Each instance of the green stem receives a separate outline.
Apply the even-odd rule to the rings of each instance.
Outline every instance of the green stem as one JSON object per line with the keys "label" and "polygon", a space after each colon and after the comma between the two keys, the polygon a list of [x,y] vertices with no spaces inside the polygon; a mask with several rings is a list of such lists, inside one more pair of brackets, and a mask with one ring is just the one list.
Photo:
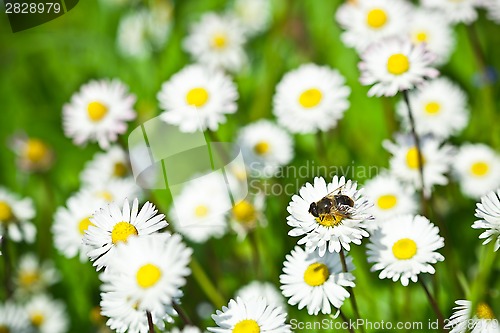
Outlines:
{"label": "green stem", "polygon": [[[353,310],[357,320],[361,319],[358,306],[354,292],[353,288],[351,287],[347,287],[348,291],[350,295],[350,299]],[[343,272],[348,273],[348,269],[346,260],[344,252],[342,248],[341,247],[340,253],[339,253],[341,261]],[[364,333],[364,327],[360,325],[360,332]]]}
{"label": "green stem", "polygon": [[185,312],[181,306],[174,302],[173,305],[173,307],[178,314],[182,321],[188,326],[192,326],[193,325],[192,322],[189,317]]}
{"label": "green stem", "polygon": [[153,322],[151,313],[148,311],[146,311],[147,321],[148,321],[149,333],[155,333],[154,325]]}
{"label": "green stem", "polygon": [[213,304],[217,308],[221,308],[225,303],[224,299],[218,291],[205,272],[202,267],[197,260],[193,257],[191,260],[191,264],[190,266],[193,272],[193,276],[203,291]]}
{"label": "green stem", "polygon": [[424,290],[427,297],[438,319],[440,326],[441,331],[444,332],[448,332],[448,330],[444,327],[445,323],[443,314],[442,314],[436,301],[425,284],[420,278],[419,280],[420,284]]}
{"label": "green stem", "polygon": [[1,245],[2,255],[4,263],[4,284],[5,294],[6,300],[9,300],[12,296],[13,292],[12,285],[12,267],[10,258],[10,254],[8,250],[8,238],[6,232],[1,240]]}
{"label": "green stem", "polygon": [[346,324],[347,322],[347,328],[348,332],[353,333],[354,333],[354,329],[353,328],[350,324],[351,324],[350,320],[347,318],[343,312],[339,310],[339,314],[342,319]]}

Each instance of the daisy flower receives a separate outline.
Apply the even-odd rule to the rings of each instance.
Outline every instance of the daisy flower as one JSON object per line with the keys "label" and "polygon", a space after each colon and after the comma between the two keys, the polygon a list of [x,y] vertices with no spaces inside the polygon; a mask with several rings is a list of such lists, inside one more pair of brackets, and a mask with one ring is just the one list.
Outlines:
{"label": "daisy flower", "polygon": [[263,214],[265,203],[265,195],[261,192],[254,195],[249,195],[244,199],[236,203],[231,209],[229,216],[229,221],[231,226],[238,236],[239,240],[243,240],[249,232],[257,227],[257,225],[263,226],[267,226],[267,221],[265,215]]}
{"label": "daisy flower", "polygon": [[183,40],[183,47],[190,55],[197,62],[212,68],[224,69],[233,72],[239,71],[246,62],[246,56],[243,47],[246,40],[244,31],[240,26],[237,20],[230,16],[223,16],[213,13],[207,13],[202,16],[199,22],[191,26],[188,36]]}
{"label": "daisy flower", "polygon": [[29,322],[27,314],[24,308],[13,303],[9,301],[0,303],[0,331],[10,333],[27,333],[31,332],[29,325]]}
{"label": "daisy flower", "polygon": [[[322,177],[315,177],[313,184],[307,183],[301,188],[298,195],[294,195],[286,210],[291,214],[287,217],[287,224],[293,228],[288,234],[293,237],[303,236],[298,242],[299,246],[305,243],[307,252],[312,252],[318,249],[321,257],[327,252],[340,252],[344,248],[349,251],[351,242],[359,246],[363,237],[369,237],[364,220],[374,219],[368,212],[372,204],[362,196],[362,189],[357,190],[357,183],[335,175],[328,185]],[[315,217],[311,211],[312,205],[334,191],[336,195],[346,196],[353,200],[353,205],[340,203],[338,208],[339,214]]]}
{"label": "daisy flower", "polygon": [[363,85],[373,85],[368,92],[368,96],[394,96],[400,91],[409,90],[423,83],[425,79],[437,77],[440,72],[431,66],[435,58],[432,54],[428,52],[424,44],[414,45],[408,40],[391,38],[371,45],[361,56],[361,61],[358,66],[361,72],[360,81]]}
{"label": "daisy flower", "polygon": [[34,241],[36,233],[36,229],[30,220],[34,218],[35,212],[33,201],[29,198],[23,198],[23,199],[7,190],[6,188],[0,187],[0,234],[4,237],[3,241],[6,241],[7,238],[15,242],[25,241],[31,243]]}
{"label": "daisy flower", "polygon": [[17,157],[17,164],[20,169],[27,172],[41,172],[46,171],[52,167],[54,160],[54,153],[51,147],[47,143],[40,139],[36,138],[30,138],[25,135],[17,134],[12,139],[10,145]]}
{"label": "daisy flower", "polygon": [[314,133],[318,131],[326,131],[336,126],[339,119],[342,118],[344,112],[348,109],[350,104],[348,100],[351,90],[345,83],[344,77],[337,71],[325,66],[320,66],[313,64],[304,64],[298,68],[285,74],[277,86],[275,94],[273,98],[273,112],[277,118],[279,124],[293,133]]}
{"label": "daisy flower", "polygon": [[261,297],[262,297],[266,300],[267,304],[277,307],[287,308],[282,295],[272,283],[266,282],[254,281],[239,289],[236,293],[236,297],[238,297],[245,301],[246,300],[256,300]]}
{"label": "daisy flower", "polygon": [[472,305],[470,301],[464,300],[458,300],[454,303],[458,306],[453,308],[454,312],[445,327],[449,329],[451,333],[463,333],[467,332],[476,333],[496,333],[500,332],[497,320],[490,306],[483,302],[479,303],[474,314],[471,310]]}
{"label": "daisy flower", "polygon": [[289,163],[292,159],[294,154],[293,147],[293,141],[290,135],[284,130],[270,121],[266,120],[261,120],[241,128],[238,135],[237,143],[242,153],[245,163],[249,168],[251,173],[258,177],[272,177],[275,172],[281,167]]}
{"label": "daisy flower", "polygon": [[462,23],[469,24],[475,21],[478,17],[476,9],[480,1],[476,0],[462,0],[458,1],[454,0],[420,0],[421,5],[428,8],[432,10],[437,10],[442,11],[445,16],[449,21],[449,22],[454,24],[458,23]]}
{"label": "daisy flower", "polygon": [[218,327],[209,327],[208,331],[216,333],[235,333],[258,332],[291,333],[290,326],[285,323],[286,318],[286,314],[281,307],[277,307],[268,304],[264,298],[248,300],[244,300],[240,298],[236,298],[236,300],[231,299],[227,307],[223,305],[222,310],[218,310],[212,317]]}
{"label": "daisy flower", "polygon": [[[442,77],[433,80],[418,89],[409,93],[409,100],[415,122],[416,130],[419,135],[431,134],[439,138],[445,139],[460,132],[467,126],[469,118],[469,112],[467,102],[467,95],[458,85],[446,78]],[[402,100],[397,104],[397,112],[403,121],[406,128],[410,129],[407,104]]]}
{"label": "daisy flower", "polygon": [[446,16],[441,12],[428,9],[419,9],[421,8],[415,10],[411,16],[408,32],[414,45],[424,44],[428,50],[436,56],[433,65],[441,65],[447,62],[455,46],[455,40],[453,30],[446,18]]}
{"label": "daisy flower", "polygon": [[403,286],[407,286],[410,280],[417,283],[419,273],[427,273],[434,274],[436,269],[431,265],[440,261],[444,261],[444,257],[436,251],[444,246],[444,238],[439,236],[439,228],[432,224],[425,216],[401,215],[387,220],[370,238],[370,242],[367,246],[368,262],[373,263],[371,271],[381,271],[378,278],[383,279],[387,278],[395,281],[400,280]]}
{"label": "daisy flower", "polygon": [[64,105],[63,110],[63,123],[65,135],[73,140],[76,145],[82,145],[88,142],[98,142],[99,146],[104,149],[108,148],[111,142],[115,142],[119,134],[123,134],[127,131],[127,126],[126,122],[135,119],[136,115],[133,106],[136,100],[135,96],[128,93],[128,88],[118,80],[102,80],[98,81],[91,81],[81,87],[79,92],[75,93],[71,98],[70,103]]}
{"label": "daisy flower", "polygon": [[231,114],[236,112],[237,106],[238,93],[235,85],[228,76],[221,72],[216,70],[211,70],[205,67],[198,65],[191,65],[186,67],[171,77],[169,81],[165,82],[157,96],[160,104],[160,108],[165,111],[160,116],[162,120],[170,124],[179,126],[181,132],[193,132],[201,128],[202,130],[209,129],[213,131],[217,130],[219,124],[226,123],[226,114]]}
{"label": "daisy flower", "polygon": [[173,205],[169,213],[175,230],[190,240],[197,243],[203,243],[212,237],[219,238],[227,232],[226,213],[231,210],[232,205],[228,193],[228,188],[222,175],[214,173],[196,179],[185,184],[179,194],[173,198]]}
{"label": "daisy flower", "polygon": [[69,325],[67,314],[64,305],[61,301],[53,300],[46,295],[42,294],[33,297],[26,305],[26,310],[32,327],[39,333],[66,333]]}
{"label": "daisy flower", "polygon": [[500,24],[500,0],[484,0],[484,5],[487,11],[487,15],[489,19],[497,23],[498,24]]}
{"label": "daisy flower", "polygon": [[173,333],[202,333],[202,331],[197,327],[187,325],[189,326],[184,326],[183,329],[180,329],[176,327],[173,328],[168,332]]}
{"label": "daisy flower", "polygon": [[453,161],[453,167],[455,176],[459,180],[461,189],[464,194],[472,198],[478,198],[487,193],[500,187],[500,157],[496,151],[484,144],[474,144],[466,143],[460,147]]}
{"label": "daisy flower", "polygon": [[[420,189],[422,186],[420,177],[419,166],[418,151],[411,136],[407,135],[396,135],[396,143],[386,140],[383,143],[384,148],[393,155],[389,160],[391,172],[395,177],[416,189]],[[424,188],[424,192],[427,197],[431,195],[431,190],[434,185],[446,185],[448,181],[446,174],[449,170],[451,165],[453,148],[448,145],[440,143],[437,139],[430,137],[423,137],[420,141],[420,146],[423,162]]]}
{"label": "daisy flower", "polygon": [[[179,235],[161,234],[156,234],[143,237],[131,237],[126,244],[117,245],[115,255],[109,260],[108,270],[100,276],[103,282],[102,288],[103,292],[101,305],[103,314],[113,319],[117,326],[120,320],[123,326],[129,326],[129,330],[143,332],[147,325],[146,310],[153,314],[158,320],[169,314],[164,310],[171,307],[183,293],[179,289],[186,284],[186,276],[190,275],[189,263],[192,250],[183,244]],[[142,317],[134,315],[129,316],[130,308],[127,303],[115,309],[114,297],[131,300],[138,311],[142,311]]]}
{"label": "daisy flower", "polygon": [[168,225],[164,218],[164,214],[157,214],[158,212],[154,205],[147,201],[139,211],[138,199],[134,199],[131,209],[128,199],[124,201],[122,212],[116,203],[112,203],[96,212],[89,220],[91,224],[85,231],[83,242],[91,248],[87,254],[98,270],[106,266],[115,253],[117,244],[127,242],[130,236],[135,235],[142,236],[154,233]]}
{"label": "daisy flower", "polygon": [[111,179],[106,182],[98,182],[91,178],[87,178],[88,184],[84,182],[81,192],[87,192],[92,196],[107,203],[115,202],[121,204],[126,198],[133,197],[141,197],[143,193],[141,188],[137,184],[132,177],[127,177],[123,178],[117,178]]}
{"label": "daisy flower", "polygon": [[394,216],[404,214],[412,214],[417,212],[417,204],[415,200],[414,193],[410,188],[404,185],[393,176],[387,172],[383,172],[372,179],[367,181],[364,186],[366,196],[374,205],[371,210],[372,213],[375,218],[375,226]]}
{"label": "daisy flower", "polygon": [[87,162],[80,176],[81,182],[87,186],[95,185],[106,183],[112,179],[121,179],[131,174],[130,165],[130,161],[128,155],[124,150],[124,149],[118,146],[112,146],[105,152],[99,152],[95,154],[91,161]]}
{"label": "daisy flower", "polygon": [[409,3],[403,0],[358,0],[346,2],[340,6],[336,14],[337,21],[345,31],[341,35],[342,42],[349,47],[353,47],[360,53],[366,50],[369,45],[385,38],[403,36],[407,29],[407,25],[412,7]]}
{"label": "daisy flower", "polygon": [[[321,257],[317,252],[307,253],[297,245],[292,252],[286,256],[284,264],[283,273],[280,277],[281,289],[284,296],[289,298],[288,303],[292,305],[298,304],[299,310],[306,307],[309,315],[317,315],[320,311],[324,314],[332,314],[332,307],[340,309],[346,298],[350,297],[347,287],[354,287],[354,277],[350,272],[344,273],[342,267],[339,255],[329,253]],[[352,262],[351,258],[347,255],[346,260],[349,272],[353,270]]]}
{"label": "daisy flower", "polygon": [[40,262],[38,258],[32,253],[29,253],[22,256],[19,261],[14,281],[17,287],[15,291],[23,295],[37,293],[46,289],[60,280],[60,276],[52,262],[48,261]]}
{"label": "daisy flower", "polygon": [[477,203],[477,207],[474,215],[480,219],[480,220],[475,221],[471,228],[478,229],[487,229],[478,237],[481,239],[485,239],[483,245],[495,240],[496,237],[495,247],[495,251],[500,250],[500,189],[493,191],[481,197],[481,203]]}
{"label": "daisy flower", "polygon": [[271,3],[266,0],[235,0],[230,12],[229,15],[233,15],[242,28],[245,35],[251,37],[256,35],[264,31],[268,27],[271,20]]}

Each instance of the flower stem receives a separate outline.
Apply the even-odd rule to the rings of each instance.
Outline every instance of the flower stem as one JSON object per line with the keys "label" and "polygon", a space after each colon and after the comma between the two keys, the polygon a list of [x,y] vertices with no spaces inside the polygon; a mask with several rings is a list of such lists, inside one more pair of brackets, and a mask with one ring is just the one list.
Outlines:
{"label": "flower stem", "polygon": [[148,311],[146,311],[147,321],[148,321],[149,333],[155,333],[154,325],[153,322],[151,313]]}
{"label": "flower stem", "polygon": [[448,332],[448,330],[444,327],[444,323],[445,323],[443,314],[442,314],[436,301],[425,284],[420,278],[419,281],[424,290],[429,301],[438,319],[440,326],[441,331],[444,332]]}
{"label": "flower stem", "polygon": [[257,236],[255,233],[255,229],[249,232],[248,235],[249,240],[252,250],[253,263],[257,279],[261,279],[262,277],[262,273],[260,261],[260,253],[258,243]]}
{"label": "flower stem", "polygon": [[339,310],[339,314],[342,319],[346,324],[347,322],[347,328],[345,328],[349,331],[347,332],[354,333],[354,330],[352,326],[350,321],[341,310]]}
{"label": "flower stem", "polygon": [[12,297],[13,290],[12,289],[12,268],[10,258],[10,254],[8,248],[8,238],[6,232],[0,241],[1,243],[1,249],[4,265],[4,283],[5,295],[5,299],[8,300]]}
{"label": "flower stem", "polygon": [[[352,307],[357,320],[361,319],[358,306],[357,303],[353,288],[351,287],[347,287],[350,297]],[[341,261],[343,272],[347,273],[348,271],[347,264],[344,252],[342,248],[341,249],[339,253]],[[360,332],[364,333],[364,329],[363,326],[360,326]]]}
{"label": "flower stem", "polygon": [[193,276],[199,285],[206,295],[210,300],[215,307],[220,308],[225,304],[224,298],[220,294],[207,275],[197,260],[193,257],[192,257],[190,266],[193,273]]}
{"label": "flower stem", "polygon": [[181,319],[185,324],[185,325],[192,326],[192,322],[189,317],[185,312],[181,306],[174,302],[173,303],[173,307],[178,314]]}

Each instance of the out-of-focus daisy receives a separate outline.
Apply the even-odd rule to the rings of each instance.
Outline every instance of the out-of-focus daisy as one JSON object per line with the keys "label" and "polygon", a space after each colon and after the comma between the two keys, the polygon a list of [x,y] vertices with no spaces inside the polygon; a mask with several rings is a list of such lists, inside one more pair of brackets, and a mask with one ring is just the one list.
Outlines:
{"label": "out-of-focus daisy", "polygon": [[[412,214],[416,212],[417,208],[417,204],[414,197],[414,192],[408,187],[404,185],[389,173],[386,172],[378,175],[374,178],[366,182],[364,186],[366,196],[374,205],[371,211],[375,218],[375,227],[389,218],[397,215],[406,214]],[[373,223],[366,223],[369,225]]]}
{"label": "out-of-focus daisy", "polygon": [[202,331],[197,327],[187,325],[189,326],[185,326],[181,329],[175,327],[170,330],[169,333],[202,333]]}
{"label": "out-of-focus daisy", "polygon": [[67,314],[64,305],[61,301],[53,300],[46,295],[42,294],[33,297],[26,305],[26,310],[32,327],[39,333],[66,333],[69,325]]}
{"label": "out-of-focus daisy", "polygon": [[17,164],[21,170],[28,172],[42,172],[48,170],[53,165],[54,159],[54,153],[51,147],[44,141],[40,139],[26,136],[27,135],[18,134],[13,137],[10,145],[17,156]]}
{"label": "out-of-focus daisy", "polygon": [[238,298],[235,300],[231,299],[227,307],[223,305],[222,310],[218,310],[212,317],[218,327],[209,327],[208,330],[215,333],[235,333],[258,332],[291,333],[290,326],[285,323],[286,318],[286,314],[281,307],[277,307],[268,304],[264,298],[245,300]]}
{"label": "out-of-focus daisy", "polygon": [[[354,276],[349,272],[343,272],[343,270],[339,255],[329,253],[323,256],[319,256],[317,252],[307,253],[297,245],[288,256],[287,254],[283,270],[284,274],[280,275],[281,289],[284,296],[289,298],[288,303],[292,305],[298,304],[299,309],[306,307],[309,315],[317,315],[320,311],[324,314],[331,314],[332,310],[331,306],[339,310],[345,299],[350,296],[345,287],[354,287]],[[353,270],[352,261],[349,255],[346,259],[347,266],[349,271]]]}
{"label": "out-of-focus daisy", "polygon": [[16,291],[17,292],[23,295],[37,293],[45,290],[45,289],[59,281],[60,277],[52,262],[48,261],[40,262],[34,254],[31,253],[23,255],[20,259],[15,277]]}
{"label": "out-of-focus daisy", "polygon": [[474,222],[471,228],[478,229],[487,229],[478,237],[481,239],[485,239],[483,245],[495,240],[495,251],[500,250],[500,188],[495,191],[493,191],[480,198],[482,203],[478,203],[476,209],[475,216],[481,219]]}
{"label": "out-of-focus daisy", "polygon": [[498,322],[490,306],[483,302],[479,303],[474,313],[472,313],[472,305],[470,301],[466,300],[458,300],[454,303],[458,306],[453,308],[454,312],[447,323],[446,328],[450,329],[450,333],[463,333],[467,332],[476,333],[499,333],[500,330]]}
{"label": "out-of-focus daisy", "polygon": [[92,186],[94,184],[102,184],[107,182],[112,179],[120,179],[130,175],[130,162],[127,154],[120,146],[112,146],[105,152],[100,152],[95,154],[92,160],[87,163],[80,177],[82,182],[88,186]]}
{"label": "out-of-focus daisy", "polygon": [[[101,304],[103,314],[110,317],[116,322],[122,320],[123,325],[147,327],[146,310],[160,317],[166,315],[165,309],[172,306],[173,302],[182,295],[180,288],[186,284],[186,276],[190,274],[189,263],[192,250],[183,244],[180,235],[160,234],[141,237],[131,237],[126,244],[121,244],[116,247],[116,252],[110,260],[106,272],[101,275],[103,283],[102,290],[106,293],[114,294],[118,297],[122,296],[131,300],[139,311],[143,311],[143,318],[128,317],[128,311],[119,308],[114,309],[104,296]],[[129,320],[133,319],[134,323]]]}
{"label": "out-of-focus daisy", "polygon": [[326,131],[334,127],[343,114],[349,107],[348,97],[351,91],[349,87],[345,85],[345,78],[337,71],[325,66],[320,66],[313,64],[305,64],[294,70],[285,74],[276,88],[276,92],[273,99],[273,113],[277,116],[278,123],[293,133],[314,133],[319,130]]}
{"label": "out-of-focus daisy", "polygon": [[[446,185],[448,181],[446,174],[449,170],[451,165],[453,148],[445,144],[441,144],[439,140],[431,137],[423,137],[420,141],[420,148],[423,161],[424,189],[425,196],[429,196],[434,185]],[[422,186],[419,171],[419,166],[418,151],[412,137],[408,135],[398,135],[396,138],[396,143],[386,140],[383,143],[384,148],[392,154],[389,162],[390,164],[391,173],[399,179],[412,186],[416,189],[420,189]]]}
{"label": "out-of-focus daisy", "polygon": [[241,128],[239,133],[237,143],[242,152],[245,163],[249,167],[250,173],[258,177],[271,177],[280,167],[289,163],[293,157],[293,141],[290,135],[284,130],[278,126],[267,120],[261,120]]}
{"label": "out-of-focus daisy", "polygon": [[374,264],[371,271],[381,271],[378,278],[383,279],[387,278],[395,281],[400,280],[403,286],[407,286],[410,280],[417,283],[419,273],[427,273],[434,274],[436,269],[431,265],[440,261],[444,261],[444,257],[436,251],[444,246],[444,238],[439,236],[439,228],[431,223],[428,219],[422,216],[404,215],[399,215],[388,220],[377,229],[371,237],[368,246],[368,261]]}
{"label": "out-of-focus daisy", "polygon": [[213,131],[217,130],[218,126],[226,121],[226,114],[231,114],[237,111],[237,106],[236,101],[238,98],[238,93],[235,85],[228,76],[221,72],[216,70],[211,70],[205,67],[198,65],[191,65],[186,67],[171,77],[170,80],[164,83],[158,95],[160,106],[164,111],[161,115],[161,119],[170,124],[178,125],[181,131],[186,132],[193,132],[201,128],[203,130],[208,128]]}
{"label": "out-of-focus daisy", "polygon": [[424,7],[428,7],[429,9],[442,11],[445,16],[450,23],[462,23],[469,24],[475,21],[478,17],[476,9],[481,0],[420,0],[421,5]]}
{"label": "out-of-focus daisy", "polygon": [[278,307],[286,308],[286,305],[284,301],[283,297],[276,287],[272,283],[266,282],[254,281],[239,289],[236,293],[236,297],[239,297],[244,300],[255,300],[262,297],[266,300],[267,304]]}
{"label": "out-of-focus daisy", "polygon": [[472,198],[478,198],[487,193],[500,187],[500,155],[491,148],[484,144],[471,144],[467,143],[462,145],[459,149],[454,159],[453,163],[454,173],[459,180],[461,189],[464,194]]}
{"label": "out-of-focus daisy", "polygon": [[140,210],[138,200],[134,199],[133,203],[131,208],[128,200],[124,200],[122,212],[116,202],[112,203],[96,212],[89,220],[91,224],[85,231],[83,242],[88,245],[91,249],[87,254],[98,270],[106,266],[116,250],[116,245],[122,242],[127,242],[130,236],[136,235],[141,236],[148,235],[154,233],[168,225],[164,218],[164,214],[157,214],[158,212],[154,205],[147,201]]}
{"label": "out-of-focus daisy", "polygon": [[64,105],[63,110],[63,122],[65,135],[72,138],[74,143],[78,145],[82,145],[90,141],[91,142],[97,141],[101,148],[107,149],[111,143],[117,140],[118,135],[125,133],[127,129],[127,121],[135,119],[137,113],[132,109],[136,99],[135,96],[128,93],[128,88],[118,80],[107,80],[91,81],[81,87],[79,92],[75,93],[71,98],[70,103]]}
{"label": "out-of-focus daisy", "polygon": [[484,0],[483,3],[487,11],[487,15],[489,19],[497,23],[498,24],[500,24],[500,0]]}
{"label": "out-of-focus daisy", "polygon": [[265,195],[262,193],[258,193],[254,195],[249,195],[244,199],[236,203],[231,209],[229,216],[230,225],[238,235],[240,240],[244,239],[249,232],[257,227],[257,225],[266,226],[267,222],[265,215],[263,213],[265,202]]}
{"label": "out-of-focus daisy", "polygon": [[401,39],[391,38],[371,45],[361,56],[361,61],[358,66],[361,72],[360,81],[363,85],[373,85],[368,92],[368,96],[394,96],[400,91],[409,90],[422,83],[427,79],[439,76],[439,71],[430,66],[436,57],[426,49],[425,44],[413,45],[409,39]]}
{"label": "out-of-focus daisy", "polygon": [[117,178],[112,179],[106,182],[97,182],[87,178],[88,184],[84,184],[81,191],[86,192],[100,200],[104,200],[105,203],[115,202],[120,204],[127,198],[138,197],[142,197],[142,191],[132,177],[126,177],[121,179]]}
{"label": "out-of-focus daisy", "polygon": [[433,64],[440,65],[447,62],[454,48],[455,40],[453,30],[446,18],[444,14],[438,11],[434,11],[429,9],[417,9],[412,13],[409,28],[409,35],[413,43],[417,45],[421,44],[425,44],[426,48],[436,56]]}
{"label": "out-of-focus daisy", "polygon": [[[469,115],[467,104],[467,97],[464,91],[457,85],[446,78],[442,77],[433,80],[419,89],[409,93],[409,100],[415,122],[416,130],[419,135],[431,134],[439,138],[445,139],[452,135],[457,134],[467,126]],[[410,129],[407,104],[401,100],[397,107],[397,112],[402,119],[406,127]]]}
{"label": "out-of-focus daisy", "polygon": [[235,0],[230,12],[229,15],[234,15],[246,35],[250,37],[258,34],[264,31],[269,25],[271,18],[271,2],[264,0]]}
{"label": "out-of-focus daisy", "polygon": [[[321,257],[327,252],[340,252],[344,247],[348,252],[350,248],[350,243],[361,244],[361,238],[369,236],[364,220],[374,219],[368,212],[372,204],[362,196],[362,190],[357,190],[357,183],[347,180],[343,177],[334,176],[331,182],[327,184],[322,177],[315,177],[313,184],[307,183],[301,188],[298,195],[294,195],[286,210],[291,214],[287,218],[287,224],[293,228],[288,234],[295,237],[303,236],[298,242],[299,246],[305,243],[307,252],[318,250]],[[353,207],[340,201],[337,209],[344,214],[338,214],[315,217],[311,212],[311,204],[315,203],[330,194],[346,196],[353,200]]]}
{"label": "out-of-focus daisy", "polygon": [[35,216],[35,211],[32,200],[29,198],[21,198],[15,194],[0,186],[0,233],[4,238],[4,242],[7,238],[15,242],[25,241],[29,243],[33,243],[36,233],[36,229],[30,220]]}
{"label": "out-of-focus daisy", "polygon": [[231,203],[227,193],[228,190],[223,179],[214,174],[199,179],[195,182],[191,182],[186,185],[178,196],[174,197],[174,204],[169,214],[175,230],[190,240],[197,243],[202,243],[212,237],[218,238],[225,234],[227,229],[226,212],[231,211]]}
{"label": "out-of-focus daisy", "polygon": [[26,333],[31,332],[28,317],[26,312],[24,308],[11,302],[10,301],[0,303],[0,332],[15,333]]}
{"label": "out-of-focus daisy", "polygon": [[405,33],[412,8],[409,3],[403,0],[390,1],[386,0],[358,0],[346,2],[340,6],[336,14],[336,18],[339,23],[346,31],[342,33],[341,38],[346,45],[354,48],[359,52],[365,51],[368,46],[373,43],[378,42],[384,38],[401,36]]}
{"label": "out-of-focus daisy", "polygon": [[224,69],[235,72],[240,70],[246,61],[246,56],[243,47],[246,40],[243,29],[240,26],[235,18],[231,16],[224,16],[213,13],[207,13],[202,16],[199,22],[193,24],[190,28],[190,32],[183,42],[183,47],[192,57],[195,61],[213,68],[217,68]]}

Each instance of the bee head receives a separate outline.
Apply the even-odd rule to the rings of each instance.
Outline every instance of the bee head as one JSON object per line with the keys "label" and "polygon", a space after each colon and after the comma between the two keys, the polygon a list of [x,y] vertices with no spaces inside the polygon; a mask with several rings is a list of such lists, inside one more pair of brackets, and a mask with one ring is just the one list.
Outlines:
{"label": "bee head", "polygon": [[314,216],[314,217],[318,217],[319,215],[317,210],[317,206],[316,202],[313,202],[312,204],[311,202],[308,212]]}

